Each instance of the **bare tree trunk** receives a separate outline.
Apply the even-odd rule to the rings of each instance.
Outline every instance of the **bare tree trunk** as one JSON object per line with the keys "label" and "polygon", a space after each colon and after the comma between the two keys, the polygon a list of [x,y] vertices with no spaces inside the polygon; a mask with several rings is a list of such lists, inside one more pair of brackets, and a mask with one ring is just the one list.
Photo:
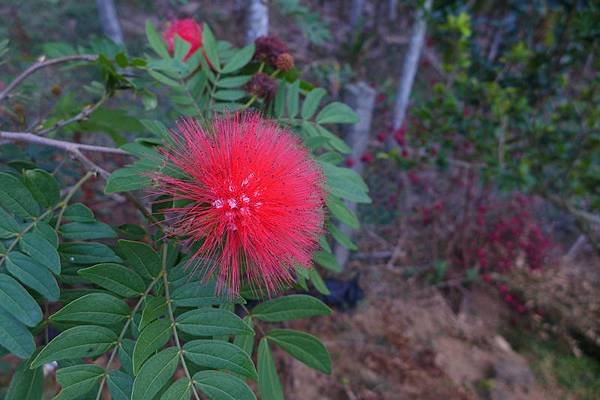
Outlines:
{"label": "bare tree trunk", "polygon": [[365,0],[354,0],[352,1],[351,10],[351,15],[350,22],[353,29],[355,29],[361,21],[363,17],[363,12],[365,4]]}
{"label": "bare tree trunk", "polygon": [[269,28],[269,17],[267,0],[249,0],[247,7],[247,24],[246,43],[250,43],[254,42],[256,38],[267,35]]}
{"label": "bare tree trunk", "polygon": [[[364,166],[361,158],[368,146],[371,123],[375,100],[376,91],[365,82],[360,82],[346,86],[345,97],[346,101],[355,111],[359,117],[359,122],[349,127],[346,136],[346,141],[352,149],[351,157],[354,161],[353,169],[359,174],[362,173]],[[346,248],[336,243],[334,251],[336,259],[340,266],[344,267],[349,257],[349,250]],[[337,227],[349,237],[352,237],[353,231],[350,227],[341,224]],[[357,208],[356,204],[346,202],[348,207],[355,212]]]}
{"label": "bare tree trunk", "polygon": [[[416,12],[416,16],[408,50],[404,60],[402,74],[397,89],[396,100],[394,110],[394,115],[393,126],[394,130],[398,129],[403,125],[414,80],[424,42],[426,27],[425,13],[430,11],[432,6],[432,0],[426,0],[424,6]],[[388,145],[390,148],[395,146],[393,135],[388,141]]]}
{"label": "bare tree trunk", "polygon": [[122,30],[117,15],[115,5],[113,0],[96,0],[96,2],[101,24],[104,34],[114,42],[120,45],[124,45],[124,40]]}
{"label": "bare tree trunk", "polygon": [[388,0],[388,17],[390,21],[395,21],[397,17],[397,0]]}

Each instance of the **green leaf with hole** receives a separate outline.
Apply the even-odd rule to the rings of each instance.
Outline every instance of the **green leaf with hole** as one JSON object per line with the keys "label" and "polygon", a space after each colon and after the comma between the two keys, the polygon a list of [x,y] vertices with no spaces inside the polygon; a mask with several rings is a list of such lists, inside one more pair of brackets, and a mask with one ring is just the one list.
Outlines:
{"label": "green leaf with hole", "polygon": [[141,277],[133,271],[119,264],[111,263],[101,263],[88,268],[78,270],[78,274],[84,277],[97,285],[124,297],[133,297],[141,295],[145,290],[146,287]]}
{"label": "green leaf with hole", "polygon": [[131,400],[146,400],[151,399],[164,387],[174,374],[178,364],[179,359],[178,348],[172,347],[163,350],[149,359],[140,370],[134,381]]}
{"label": "green leaf with hole", "polygon": [[159,297],[146,296],[144,308],[142,312],[142,316],[139,325],[139,329],[142,330],[149,324],[165,314],[165,312],[167,309],[167,303],[165,298],[158,296]]}
{"label": "green leaf with hole", "polygon": [[269,300],[258,305],[252,310],[251,315],[256,318],[268,322],[280,322],[317,316],[330,315],[332,310],[320,300],[312,296],[308,295],[299,294],[285,296]]}
{"label": "green leaf with hole", "polygon": [[47,268],[28,256],[20,252],[12,251],[6,259],[6,267],[9,273],[25,285],[33,289],[49,301],[57,301],[60,295],[60,290],[57,282],[54,276]]}
{"label": "green leaf with hole", "polygon": [[28,326],[33,327],[41,321],[42,317],[42,313],[38,304],[24,288],[20,283],[10,276],[4,273],[0,273],[0,309],[4,309],[7,313],[12,315],[19,321]]}
{"label": "green leaf with hole", "polygon": [[151,323],[142,330],[135,344],[132,358],[134,375],[137,375],[146,360],[156,351],[164,346],[172,336],[172,326],[171,322],[165,319],[160,319]]}
{"label": "green leaf with hole", "polygon": [[268,339],[264,336],[259,343],[258,352],[258,388],[262,400],[284,400],[283,390],[276,369],[269,346]]}
{"label": "green leaf with hole", "polygon": [[202,336],[233,335],[253,334],[253,330],[235,314],[229,311],[222,309],[208,308],[186,311],[177,318],[176,323],[177,328],[182,331],[193,335]]}
{"label": "green leaf with hole", "polygon": [[83,394],[87,393],[93,389],[98,383],[106,371],[97,365],[87,364],[82,364],[59,369],[56,373],[56,377],[57,383],[61,386],[61,390],[57,396],[52,399],[55,400],[72,400],[81,399]]}
{"label": "green leaf with hole", "polygon": [[328,352],[324,345],[315,337],[307,333],[288,329],[275,329],[267,332],[267,337],[276,344],[293,357],[310,367],[327,374],[331,373],[331,360]]}
{"label": "green leaf with hole", "polygon": [[95,324],[112,326],[121,322],[128,318],[130,314],[130,309],[124,301],[106,293],[90,293],[76,299],[64,306],[50,317],[50,320],[54,322],[73,322]]}
{"label": "green leaf with hole", "polygon": [[31,366],[36,367],[49,362],[86,357],[94,357],[106,352],[117,343],[117,336],[113,331],[105,327],[90,325],[81,325],[65,330],[56,337],[41,350],[32,362]]}
{"label": "green leaf with hole", "polygon": [[244,381],[236,376],[218,371],[202,371],[195,374],[193,377],[196,386],[212,400],[256,400],[256,396]]}
{"label": "green leaf with hole", "polygon": [[184,356],[189,360],[198,366],[216,369],[224,369],[244,376],[253,380],[257,380],[257,374],[250,356],[246,352],[236,345],[225,341],[217,340],[193,340],[184,344]]}

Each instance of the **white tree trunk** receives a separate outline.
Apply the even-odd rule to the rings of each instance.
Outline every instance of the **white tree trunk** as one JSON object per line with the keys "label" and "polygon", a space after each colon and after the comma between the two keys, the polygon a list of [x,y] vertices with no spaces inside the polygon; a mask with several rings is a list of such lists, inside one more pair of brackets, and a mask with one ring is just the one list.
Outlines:
{"label": "white tree trunk", "polygon": [[388,0],[388,17],[391,22],[395,21],[397,17],[397,8],[398,8],[397,4],[397,0]]}
{"label": "white tree trunk", "polygon": [[96,0],[96,2],[101,24],[104,34],[117,44],[124,45],[124,40],[122,30],[118,19],[115,5],[113,0]]}
{"label": "white tree trunk", "polygon": [[269,17],[267,0],[249,0],[247,6],[247,24],[246,43],[253,43],[257,37],[268,35],[269,27]]}
{"label": "white tree trunk", "polygon": [[[352,107],[359,117],[359,122],[349,127],[346,134],[346,141],[352,149],[351,156],[354,162],[352,169],[361,175],[364,167],[361,158],[367,148],[369,140],[372,116],[375,102],[376,91],[365,82],[362,81],[355,84],[351,84],[346,87],[344,97],[345,101]],[[335,257],[340,266],[344,267],[348,260],[349,256],[349,250],[336,242],[334,250]],[[353,235],[353,230],[345,225],[341,224],[337,227],[351,239]],[[357,208],[355,203],[346,202],[346,205],[355,213]]]}
{"label": "white tree trunk", "polygon": [[351,10],[351,15],[350,22],[353,29],[356,28],[361,21],[363,16],[363,12],[365,4],[365,0],[354,0],[352,1]]}
{"label": "white tree trunk", "polygon": [[[410,41],[409,48],[405,57],[401,76],[398,84],[394,112],[393,126],[394,130],[398,129],[403,125],[415,76],[424,42],[426,30],[426,26],[425,13],[430,11],[432,6],[432,0],[426,0],[424,6],[416,12],[416,16]],[[395,147],[393,135],[388,142],[389,147]]]}

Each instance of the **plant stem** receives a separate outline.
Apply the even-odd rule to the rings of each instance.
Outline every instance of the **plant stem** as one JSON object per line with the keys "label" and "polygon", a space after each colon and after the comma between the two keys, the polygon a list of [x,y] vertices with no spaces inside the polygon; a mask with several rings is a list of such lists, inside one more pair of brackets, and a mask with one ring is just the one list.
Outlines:
{"label": "plant stem", "polygon": [[61,212],[57,224],[59,224],[66,205],[83,183],[95,174],[93,172],[89,172],[85,176],[80,179],[68,192],[63,200],[53,207],[47,210],[39,216],[34,218],[31,223],[26,226],[23,230],[16,235],[4,254],[0,254],[0,266],[3,264],[7,256],[16,246],[23,236],[37,225],[37,223],[44,219],[54,211],[60,208]]}
{"label": "plant stem", "polygon": [[161,274],[159,274],[149,285],[136,304],[132,310],[129,317],[121,331],[119,336],[115,347],[111,353],[105,367],[105,373],[102,379],[97,393],[96,400],[100,400],[102,394],[102,390],[105,383],[108,374],[108,370],[113,361],[116,356],[118,350],[121,346],[125,335],[137,311],[141,306],[141,305],[152,289],[161,278]]}
{"label": "plant stem", "polygon": [[69,191],[66,195],[64,199],[57,205],[60,209],[57,219],[55,227],[55,232],[58,232],[64,213],[68,204],[78,189],[88,180],[93,176],[97,175],[94,171],[88,171]]}
{"label": "plant stem", "polygon": [[97,55],[71,55],[53,59],[40,61],[34,64],[29,67],[9,84],[4,90],[0,92],[0,102],[13,90],[22,82],[29,76],[36,72],[36,71],[53,65],[75,61],[84,61],[93,62],[97,60]]}
{"label": "plant stem", "polygon": [[166,265],[167,251],[167,246],[165,242],[162,249],[162,274],[164,285],[166,303],[169,317],[171,321],[174,340],[179,353],[180,360],[186,376],[192,384],[192,392],[196,400],[200,400],[200,396],[193,382],[193,380],[186,363],[183,350],[178,336],[173,309],[171,305],[172,301],[170,297],[168,277]]}
{"label": "plant stem", "polygon": [[4,139],[17,142],[27,142],[61,149],[72,153],[83,150],[87,151],[103,153],[125,155],[130,154],[125,151],[117,148],[76,143],[42,137],[28,132],[20,132],[0,131],[0,139]]}

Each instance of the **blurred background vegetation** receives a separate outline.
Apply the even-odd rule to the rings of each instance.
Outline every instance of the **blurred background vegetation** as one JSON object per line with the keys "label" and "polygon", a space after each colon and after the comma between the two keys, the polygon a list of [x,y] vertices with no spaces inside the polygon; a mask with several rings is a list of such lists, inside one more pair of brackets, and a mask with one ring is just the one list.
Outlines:
{"label": "blurred background vegetation", "polygon": [[[285,386],[289,399],[442,399],[600,399],[600,227],[600,3],[594,0],[419,1],[367,0],[268,0],[269,34],[279,36],[291,50],[297,69],[308,84],[325,87],[332,98],[353,102],[351,87],[363,82],[375,96],[369,110],[366,147],[358,147],[347,130],[337,130],[353,150],[339,163],[362,172],[374,202],[358,207],[363,227],[355,237],[356,245],[348,260],[342,260],[343,273],[327,275],[326,283],[333,294],[326,300],[340,308],[330,323],[304,326],[325,339],[337,366],[332,377],[316,376],[298,364],[279,360],[286,373]],[[115,55],[120,48],[106,39],[95,1],[6,0],[0,6],[0,39],[10,39],[10,45],[0,61],[0,85],[4,85],[42,54],[50,58],[78,48]],[[146,53],[145,20],[150,20],[161,32],[172,19],[190,17],[209,23],[216,36],[237,46],[245,45],[249,2],[243,1],[132,0],[115,2],[126,51],[132,57]],[[2,128],[24,129],[74,115],[99,92],[88,83],[87,69],[43,71],[23,96],[0,110]],[[61,136],[120,145],[144,131],[138,118],[175,120],[178,108],[151,95],[116,94],[86,121],[57,133]],[[133,210],[107,207],[102,192],[91,186],[83,201],[105,220],[117,223],[136,222]],[[410,80],[408,109],[397,104],[407,73],[407,57],[414,46],[420,14],[425,25],[414,77]],[[19,159],[23,148],[3,145],[0,155],[6,161]],[[1,360],[1,384],[9,382],[11,360]],[[52,159],[51,150],[27,149],[39,159]]]}

